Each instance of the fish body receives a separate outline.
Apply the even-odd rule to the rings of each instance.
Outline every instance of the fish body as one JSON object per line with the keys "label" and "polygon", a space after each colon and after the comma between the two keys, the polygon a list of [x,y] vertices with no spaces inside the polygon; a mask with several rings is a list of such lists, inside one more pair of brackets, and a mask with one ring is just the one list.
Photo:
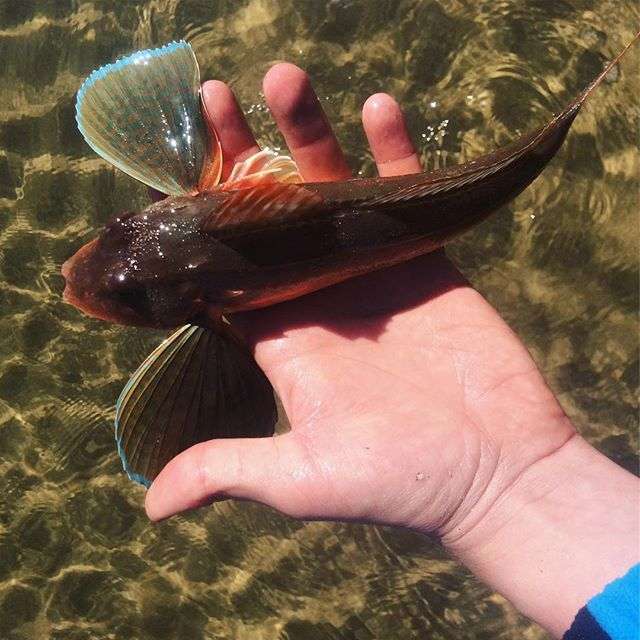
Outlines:
{"label": "fish body", "polygon": [[212,190],[193,196],[173,196],[156,203],[135,214],[123,214],[110,223],[98,238],[65,266],[66,298],[90,315],[122,324],[170,328],[204,317],[205,311],[222,314],[262,307],[291,299],[355,276],[392,265],[439,248],[515,197],[537,176],[562,143],[578,110],[577,106],[550,125],[507,148],[467,164],[427,174],[288,185],[268,183],[241,190]]}
{"label": "fish body", "polygon": [[221,151],[216,132],[208,127],[199,99],[200,81],[196,58],[187,42],[179,42],[129,56],[92,73],[78,92],[76,115],[79,127],[90,146],[115,166],[170,196],[137,212],[125,212],[107,224],[98,237],[83,247],[64,264],[65,299],[90,316],[119,324],[176,329],[138,368],[116,402],[116,446],[129,477],[147,486],[173,456],[193,444],[213,438],[271,436],[277,416],[270,383],[228,324],[234,312],[272,305],[435,250],[473,226],[521,193],[539,174],[558,151],[585,99],[626,51],[628,46],[578,97],[544,127],[471,162],[430,173],[305,184],[291,159],[265,150],[236,166],[227,182],[220,184]]}

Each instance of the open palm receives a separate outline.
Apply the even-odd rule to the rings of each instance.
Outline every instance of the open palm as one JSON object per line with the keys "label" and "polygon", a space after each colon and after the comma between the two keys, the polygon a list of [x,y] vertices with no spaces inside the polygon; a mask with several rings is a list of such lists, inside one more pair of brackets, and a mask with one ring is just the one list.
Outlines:
{"label": "open palm", "polygon": [[[209,441],[183,452],[166,466],[147,493],[146,509],[153,520],[220,499],[232,497],[260,501],[294,517],[367,521],[407,526],[435,532],[451,541],[458,540],[513,485],[526,468],[560,448],[575,432],[543,380],[525,348],[490,305],[466,281],[440,251],[396,267],[364,276],[287,303],[235,316],[232,322],[255,348],[255,356],[279,394],[292,427],[291,432],[271,438]],[[291,64],[280,64],[270,70],[263,83],[266,101],[304,177],[309,181],[345,179],[350,172],[305,73]],[[421,171],[398,105],[386,94],[378,94],[366,101],[362,121],[381,176]],[[229,87],[216,81],[204,84],[203,95],[224,150],[226,170],[258,149]]]}

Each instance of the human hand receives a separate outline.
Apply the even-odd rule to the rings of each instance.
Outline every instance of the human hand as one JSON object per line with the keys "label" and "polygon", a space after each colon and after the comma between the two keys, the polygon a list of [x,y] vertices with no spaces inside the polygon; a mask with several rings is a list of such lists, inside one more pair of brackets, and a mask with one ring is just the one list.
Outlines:
{"label": "human hand", "polygon": [[[495,588],[500,589],[525,612],[560,634],[592,588],[584,576],[570,577],[581,584],[545,619],[548,602],[510,585],[519,571],[526,582],[530,538],[520,530],[511,531],[514,509],[521,515],[542,495],[551,495],[588,465],[619,480],[613,493],[628,485],[580,440],[522,344],[490,305],[466,281],[440,251],[402,265],[364,276],[284,304],[233,316],[233,323],[255,350],[256,359],[278,391],[291,425],[291,432],[271,438],[218,440],[196,445],[170,461],[147,492],[146,510],[153,521],[220,499],[233,498],[262,502],[296,518],[358,521],[403,526],[435,534]],[[294,65],[282,64],[271,69],[264,80],[265,99],[306,181],[346,179],[351,174],[306,75]],[[397,103],[385,94],[371,96],[363,108],[363,123],[380,175],[398,175],[422,170]],[[224,150],[225,170],[257,151],[257,145],[229,88],[219,81],[205,83],[202,94]],[[491,547],[496,540],[525,554],[508,559]],[[561,590],[561,582],[549,571],[549,583]],[[561,502],[569,509],[573,500],[563,493]],[[604,580],[612,570],[608,563],[601,574]],[[557,549],[557,557],[566,557],[565,549]],[[541,531],[531,524],[531,537]],[[538,565],[528,568],[537,576]]]}
{"label": "human hand", "polygon": [[[367,521],[406,526],[456,537],[491,505],[491,494],[480,505],[477,500],[490,486],[497,496],[528,466],[562,446],[574,431],[543,381],[525,348],[488,303],[470,286],[441,252],[274,307],[233,317],[233,323],[255,347],[256,358],[276,388],[291,424],[291,433],[263,440],[220,440],[198,445],[174,459],[155,481],[147,497],[147,511],[156,520],[220,496],[257,500],[295,517]],[[263,81],[266,101],[302,173],[306,180],[338,180],[350,177],[349,169],[306,75],[292,64],[274,66]],[[364,127],[381,176],[421,171],[398,105],[387,95],[379,94],[368,99],[363,110]],[[203,94],[226,157],[225,171],[257,150],[257,145],[229,88],[219,81],[204,84]]]}

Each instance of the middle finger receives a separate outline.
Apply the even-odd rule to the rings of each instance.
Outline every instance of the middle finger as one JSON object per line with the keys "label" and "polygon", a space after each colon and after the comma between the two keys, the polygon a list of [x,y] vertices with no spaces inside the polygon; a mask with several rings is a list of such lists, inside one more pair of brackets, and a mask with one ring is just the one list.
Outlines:
{"label": "middle finger", "polygon": [[291,63],[282,63],[272,67],[266,75],[263,84],[265,98],[270,110],[305,181],[329,181],[351,178],[351,172],[306,73]]}

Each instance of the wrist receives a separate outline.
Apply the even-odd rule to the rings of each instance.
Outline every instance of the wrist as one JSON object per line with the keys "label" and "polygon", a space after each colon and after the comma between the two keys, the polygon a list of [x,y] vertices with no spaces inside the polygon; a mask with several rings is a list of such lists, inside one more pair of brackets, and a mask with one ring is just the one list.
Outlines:
{"label": "wrist", "polygon": [[569,627],[577,611],[607,584],[627,571],[639,558],[638,480],[609,460],[576,435],[554,452],[525,468],[509,486],[503,490],[479,520],[471,528],[459,527],[443,534],[443,544],[485,582],[506,597],[525,614],[559,637]]}

